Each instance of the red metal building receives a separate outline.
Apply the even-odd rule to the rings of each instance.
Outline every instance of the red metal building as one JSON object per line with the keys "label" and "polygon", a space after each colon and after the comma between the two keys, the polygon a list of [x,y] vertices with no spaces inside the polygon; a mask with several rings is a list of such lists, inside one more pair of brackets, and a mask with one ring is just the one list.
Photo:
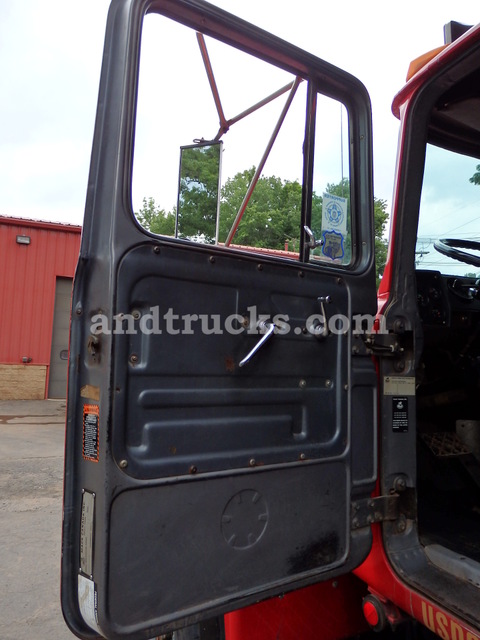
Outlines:
{"label": "red metal building", "polygon": [[67,359],[71,288],[80,246],[81,227],[77,226],[0,216],[0,400],[15,399],[26,399],[61,398],[66,396]]}

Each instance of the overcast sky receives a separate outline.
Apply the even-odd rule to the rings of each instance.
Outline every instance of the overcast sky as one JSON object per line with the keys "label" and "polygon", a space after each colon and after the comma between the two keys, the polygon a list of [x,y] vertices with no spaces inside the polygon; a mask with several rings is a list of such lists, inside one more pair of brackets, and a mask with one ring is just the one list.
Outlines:
{"label": "overcast sky", "polygon": [[[106,19],[109,0],[84,0],[75,3],[71,0],[0,0],[0,215],[59,221],[78,224],[82,222]],[[375,196],[391,202],[398,130],[398,122],[391,113],[391,102],[396,92],[402,87],[410,60],[427,51],[443,44],[443,24],[452,20],[474,25],[479,19],[477,4],[471,0],[439,1],[406,0],[402,2],[345,0],[341,1],[303,0],[216,0],[215,4],[273,33],[354,74],[365,84],[371,96],[373,109]]]}

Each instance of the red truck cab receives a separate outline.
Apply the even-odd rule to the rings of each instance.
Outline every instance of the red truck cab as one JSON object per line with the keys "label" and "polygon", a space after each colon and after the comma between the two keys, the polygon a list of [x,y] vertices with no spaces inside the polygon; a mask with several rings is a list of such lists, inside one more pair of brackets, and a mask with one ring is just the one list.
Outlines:
{"label": "red truck cab", "polygon": [[[479,255],[476,180],[479,132],[476,87],[480,30],[455,24],[446,26],[446,45],[412,65],[409,80],[393,101],[393,111],[400,121],[399,145],[392,211],[392,230],[387,264],[379,292],[382,313],[401,329],[393,332],[411,345],[411,360],[381,358],[379,366],[382,404],[382,420],[380,450],[380,493],[402,492],[413,489],[411,518],[392,524],[382,526],[368,560],[356,571],[372,592],[381,594],[442,638],[471,638],[479,636],[479,559],[477,547],[479,485],[478,480],[477,361],[478,277]],[[412,381],[412,392],[408,395],[408,428],[402,436],[395,434],[395,403],[388,390],[388,378],[400,372]]]}
{"label": "red truck cab", "polygon": [[62,564],[62,608],[69,628],[80,638],[239,640],[243,638],[346,638],[377,631],[439,635],[444,640],[473,640],[480,636],[480,551],[477,532],[480,519],[480,281],[477,233],[480,142],[480,28],[469,29],[417,69],[393,103],[400,129],[389,251],[377,303],[375,257],[371,108],[366,87],[349,74],[201,0],[113,0],[109,14],[81,248],[73,291],[66,438]]}

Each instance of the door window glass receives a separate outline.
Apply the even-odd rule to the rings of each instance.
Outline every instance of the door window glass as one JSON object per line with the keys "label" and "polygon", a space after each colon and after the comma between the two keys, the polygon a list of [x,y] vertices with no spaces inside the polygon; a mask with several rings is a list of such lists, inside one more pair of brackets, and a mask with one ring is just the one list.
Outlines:
{"label": "door window glass", "polygon": [[[189,241],[298,260],[305,242],[302,258],[324,264],[347,265],[351,263],[351,229],[349,203],[348,112],[339,102],[319,93],[309,114],[308,81],[158,15],[150,14],[145,17],[142,39],[133,175],[133,209],[139,223],[150,232]],[[308,164],[306,135],[310,130],[315,144],[314,176],[304,168]]]}

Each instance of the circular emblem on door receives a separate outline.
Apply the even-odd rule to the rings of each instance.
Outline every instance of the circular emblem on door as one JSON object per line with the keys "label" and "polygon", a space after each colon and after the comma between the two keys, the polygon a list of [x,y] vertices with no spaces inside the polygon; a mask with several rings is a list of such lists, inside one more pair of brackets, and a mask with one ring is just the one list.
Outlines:
{"label": "circular emblem on door", "polygon": [[235,549],[247,549],[254,546],[260,539],[265,532],[268,522],[268,509],[266,501],[258,491],[251,489],[246,489],[234,495],[227,504],[222,514],[221,527],[223,535],[227,543]]}

